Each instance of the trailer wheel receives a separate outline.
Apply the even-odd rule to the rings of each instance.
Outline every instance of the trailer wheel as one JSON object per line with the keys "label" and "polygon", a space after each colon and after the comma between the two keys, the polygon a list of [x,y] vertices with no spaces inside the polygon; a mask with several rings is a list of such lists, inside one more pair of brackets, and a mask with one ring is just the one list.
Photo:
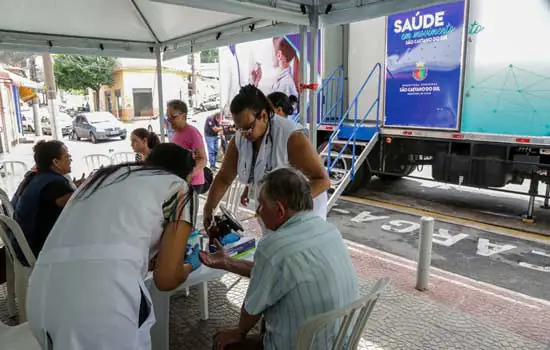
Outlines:
{"label": "trailer wheel", "polygon": [[401,179],[401,178],[409,175],[413,172],[415,171],[416,167],[411,165],[402,165],[398,167],[397,167],[389,172],[401,174],[403,175],[397,175],[379,174],[378,177],[379,177],[381,181],[388,182],[395,181]]}
{"label": "trailer wheel", "polygon": [[[370,179],[370,171],[368,168],[368,164],[365,163],[356,171],[354,179],[348,184],[342,194],[347,195],[351,194],[370,182],[366,179]],[[352,165],[351,159],[340,158],[333,167],[342,170],[348,172]],[[345,174],[333,173],[329,175],[331,183],[333,189],[337,188]],[[318,148],[318,152],[320,153],[324,150],[328,143],[329,142],[323,142]],[[342,145],[336,144],[332,144],[333,151],[338,151],[338,152],[342,149]],[[321,156],[324,165],[326,163],[326,156]],[[346,150],[346,153],[351,153],[351,150]]]}

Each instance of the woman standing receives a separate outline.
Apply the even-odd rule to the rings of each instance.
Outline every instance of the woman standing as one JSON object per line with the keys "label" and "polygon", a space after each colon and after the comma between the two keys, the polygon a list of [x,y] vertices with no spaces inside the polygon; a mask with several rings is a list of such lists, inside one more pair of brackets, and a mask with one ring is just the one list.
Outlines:
{"label": "woman standing", "polygon": [[330,186],[330,180],[318,154],[311,143],[304,134],[299,124],[291,120],[280,117],[274,114],[274,108],[266,96],[258,89],[251,84],[242,88],[238,95],[231,101],[231,110],[237,131],[236,135],[230,142],[220,170],[215,177],[209,192],[204,208],[204,221],[205,227],[209,228],[212,218],[213,212],[236,176],[242,184],[248,184],[250,188],[250,197],[255,200],[258,193],[258,185],[264,174],[278,168],[291,166],[303,172],[309,179],[314,199],[314,212],[321,217],[326,218],[327,202],[327,191]]}
{"label": "woman standing", "polygon": [[99,169],[75,194],[65,208],[51,232],[39,256],[30,278],[27,302],[29,325],[43,348],[49,345],[53,349],[98,350],[116,349],[120,350],[151,349],[149,330],[155,321],[150,294],[144,283],[150,261],[155,258],[153,278],[158,289],[164,291],[172,290],[185,281],[191,272],[200,266],[198,258],[199,247],[194,247],[186,254],[187,242],[192,230],[193,207],[197,205],[197,196],[188,184],[195,163],[191,152],[173,144],[160,144],[153,149],[143,164],[135,163],[118,164]]}
{"label": "woman standing", "polygon": [[139,128],[134,130],[131,134],[130,138],[131,142],[131,146],[133,150],[136,154],[135,159],[136,162],[140,162],[145,160],[150,153],[152,149],[160,143],[160,139],[154,132],[150,132],[144,128]]}

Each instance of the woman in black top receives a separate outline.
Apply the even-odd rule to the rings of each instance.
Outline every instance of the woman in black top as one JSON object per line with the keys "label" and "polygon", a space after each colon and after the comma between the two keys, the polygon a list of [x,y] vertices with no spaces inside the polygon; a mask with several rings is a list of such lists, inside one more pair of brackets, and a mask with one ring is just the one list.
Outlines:
{"label": "woman in black top", "polygon": [[153,148],[160,143],[160,139],[158,137],[154,132],[150,132],[144,128],[139,128],[134,130],[131,134],[131,144],[132,148],[136,154],[135,158],[136,162],[141,162],[145,160]]}

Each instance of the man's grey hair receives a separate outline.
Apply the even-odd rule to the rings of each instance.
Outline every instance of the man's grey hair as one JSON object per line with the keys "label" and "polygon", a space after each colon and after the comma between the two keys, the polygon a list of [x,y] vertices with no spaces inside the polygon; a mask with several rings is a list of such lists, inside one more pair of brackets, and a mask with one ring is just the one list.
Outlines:
{"label": "man's grey hair", "polygon": [[281,168],[271,172],[263,177],[260,183],[262,192],[266,200],[271,203],[278,201],[284,204],[290,210],[296,212],[310,211],[313,210],[313,200],[310,183],[307,177],[299,171],[292,168]]}

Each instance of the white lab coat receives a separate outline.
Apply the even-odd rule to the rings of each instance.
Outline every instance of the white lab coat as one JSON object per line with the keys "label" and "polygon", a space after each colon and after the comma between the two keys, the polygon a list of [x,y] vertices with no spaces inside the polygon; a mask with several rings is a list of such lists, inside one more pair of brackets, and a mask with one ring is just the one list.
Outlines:
{"label": "white lab coat", "polygon": [[[179,189],[188,187],[184,181],[172,174],[154,174],[142,171],[131,173],[129,177],[97,190],[92,196],[78,200],[71,199],[65,208],[51,232],[38,259],[30,278],[27,302],[28,321],[33,333],[43,347],[49,334],[55,350],[147,350],[151,349],[150,330],[155,322],[154,310],[149,292],[143,282],[147,272],[149,259],[154,255],[162,234],[165,217],[162,205]],[[142,291],[150,308],[149,316],[142,326],[138,328],[138,317]],[[191,205],[183,211],[182,220],[191,221]],[[191,203],[196,204],[196,197]],[[111,179],[119,175],[115,173]]]}
{"label": "white lab coat", "polygon": [[[250,172],[254,170],[254,183],[250,185],[249,192],[249,196],[255,200],[256,205],[258,205],[258,186],[263,176],[273,170],[291,166],[288,157],[288,141],[292,133],[305,127],[289,119],[274,115],[271,121],[271,131],[268,129],[260,147],[254,169],[251,170],[251,164],[253,156],[252,143],[244,138],[238,130],[235,135],[235,141],[238,153],[238,165],[237,172],[239,183],[248,184]],[[326,219],[328,197],[326,191],[314,198],[314,207],[313,212],[321,218]],[[267,139],[267,135],[271,132],[272,139]]]}
{"label": "white lab coat", "polygon": [[285,68],[287,69],[282,69],[277,78],[277,80],[272,87],[272,92],[281,92],[289,96],[294,95],[292,96],[300,97],[297,89],[296,84],[291,73],[291,68]]}

